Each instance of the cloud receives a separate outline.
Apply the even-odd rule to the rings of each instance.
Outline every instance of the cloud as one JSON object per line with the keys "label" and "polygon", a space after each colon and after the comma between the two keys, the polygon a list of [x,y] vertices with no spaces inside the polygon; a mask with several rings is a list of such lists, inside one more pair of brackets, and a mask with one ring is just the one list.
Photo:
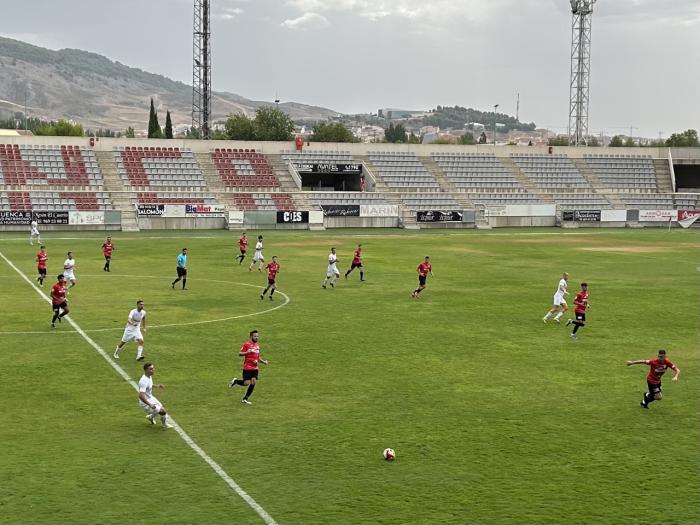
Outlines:
{"label": "cloud", "polygon": [[220,12],[214,15],[214,18],[221,20],[234,20],[239,16],[244,13],[244,10],[238,7],[222,7]]}
{"label": "cloud", "polygon": [[288,19],[281,23],[281,26],[293,30],[305,30],[311,28],[320,28],[327,27],[329,23],[328,19],[324,16],[314,12],[307,12],[302,15],[293,19]]}
{"label": "cloud", "polygon": [[425,23],[429,23],[457,18],[472,21],[480,20],[492,14],[509,5],[514,5],[515,0],[434,0],[430,2],[423,0],[287,0],[287,4],[305,13],[332,12],[348,12],[373,21],[389,17],[398,17]]}

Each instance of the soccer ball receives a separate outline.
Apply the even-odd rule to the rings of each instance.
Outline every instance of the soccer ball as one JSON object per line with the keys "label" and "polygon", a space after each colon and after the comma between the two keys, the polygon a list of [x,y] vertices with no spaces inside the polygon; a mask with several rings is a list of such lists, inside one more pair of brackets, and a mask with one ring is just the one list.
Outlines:
{"label": "soccer ball", "polygon": [[393,461],[396,457],[395,451],[391,448],[386,448],[383,452],[383,458],[387,461]]}

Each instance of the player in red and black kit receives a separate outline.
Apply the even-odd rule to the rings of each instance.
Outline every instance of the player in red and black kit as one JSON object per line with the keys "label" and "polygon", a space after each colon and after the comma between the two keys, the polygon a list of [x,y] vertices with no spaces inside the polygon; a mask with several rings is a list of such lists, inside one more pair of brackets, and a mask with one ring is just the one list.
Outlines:
{"label": "player in red and black kit", "polygon": [[351,264],[351,268],[347,270],[345,274],[345,278],[347,279],[349,274],[356,268],[360,268],[360,280],[365,282],[364,275],[364,267],[362,261],[362,244],[358,244],[357,248],[354,252],[353,258]]}
{"label": "player in red and black kit", "polygon": [[36,257],[36,259],[38,272],[38,276],[36,280],[43,286],[43,281],[45,280],[47,272],[46,262],[48,258],[45,250],[45,246],[41,244],[40,249]]}
{"label": "player in red and black kit", "polygon": [[102,246],[103,254],[105,259],[105,263],[103,271],[110,272],[110,265],[112,253],[115,248],[111,240],[111,237],[107,237],[106,241]]}
{"label": "player in red and black kit", "polygon": [[244,357],[244,361],[242,369],[242,380],[234,377],[229,384],[231,388],[238,385],[243,386],[248,386],[246,393],[242,401],[243,404],[252,404],[249,399],[253,392],[258,378],[258,365],[260,361],[267,366],[270,361],[260,358],[260,348],[258,342],[259,338],[259,334],[257,330],[250,331],[250,340],[243,345],[238,355]]}
{"label": "player in red and black kit", "polygon": [[575,325],[570,336],[573,340],[577,338],[576,334],[580,327],[585,326],[586,316],[586,309],[590,307],[588,300],[589,295],[587,290],[588,284],[584,282],[581,285],[581,291],[576,296],[574,300],[575,310],[575,320],[569,319],[567,321],[566,326],[573,324]]}
{"label": "player in red and black kit", "polygon": [[412,292],[411,297],[414,298],[418,298],[420,293],[425,289],[427,277],[428,275],[433,276],[432,267],[430,263],[430,257],[426,256],[423,262],[418,265],[417,270],[419,277],[419,286]]}
{"label": "player in red and black kit", "polygon": [[247,250],[248,240],[245,231],[239,239],[238,243],[239,245],[240,255],[235,258],[239,260],[239,265],[241,265],[246,255]]}
{"label": "player in red and black kit", "polygon": [[53,285],[51,292],[52,308],[54,313],[50,327],[55,328],[55,324],[56,320],[61,321],[63,317],[69,313],[68,305],[66,299],[66,294],[65,279],[63,274],[57,276],[57,283]]}
{"label": "player in red and black kit", "polygon": [[271,261],[265,268],[268,273],[268,286],[264,290],[260,296],[260,299],[263,300],[266,293],[270,290],[269,300],[273,301],[273,295],[276,289],[276,275],[280,270],[280,266],[277,261],[277,257],[273,256]]}
{"label": "player in red and black kit", "polygon": [[642,364],[649,366],[650,370],[647,376],[648,392],[645,392],[643,399],[640,403],[641,408],[649,409],[648,405],[653,401],[662,399],[662,391],[661,380],[664,373],[669,368],[675,371],[675,375],[672,377],[672,381],[677,381],[680,373],[680,369],[666,358],[666,350],[659,349],[657,359],[626,361],[627,366]]}

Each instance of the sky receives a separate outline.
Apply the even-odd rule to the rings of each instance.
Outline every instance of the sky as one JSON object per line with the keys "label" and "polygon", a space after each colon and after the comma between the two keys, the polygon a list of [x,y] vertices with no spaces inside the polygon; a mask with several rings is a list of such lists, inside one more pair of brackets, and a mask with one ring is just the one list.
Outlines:
{"label": "sky", "polygon": [[[250,99],[291,101],[327,107],[343,113],[371,113],[382,107],[422,110],[441,105],[457,105],[489,111],[497,103],[500,111],[515,115],[518,92],[520,96],[520,119],[565,134],[568,121],[571,27],[570,0],[212,0],[212,89],[233,92]],[[629,134],[655,138],[700,125],[700,0],[598,0],[593,13],[589,127],[590,133]],[[0,35],[53,49],[76,48],[95,52],[120,62],[191,84],[193,0],[1,0]]]}

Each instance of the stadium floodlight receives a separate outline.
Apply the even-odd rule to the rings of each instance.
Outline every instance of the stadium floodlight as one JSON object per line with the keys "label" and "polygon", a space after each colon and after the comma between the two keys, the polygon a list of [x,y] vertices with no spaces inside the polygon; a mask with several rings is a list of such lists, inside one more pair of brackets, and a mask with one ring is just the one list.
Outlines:
{"label": "stadium floodlight", "polygon": [[210,0],[194,0],[193,46],[193,85],[192,108],[192,127],[199,130],[201,139],[209,139],[211,107],[211,43]]}
{"label": "stadium floodlight", "polygon": [[591,46],[591,25],[593,9],[596,0],[570,0],[572,9],[572,27],[569,116],[569,145],[577,145],[586,144],[588,133],[589,94]]}

